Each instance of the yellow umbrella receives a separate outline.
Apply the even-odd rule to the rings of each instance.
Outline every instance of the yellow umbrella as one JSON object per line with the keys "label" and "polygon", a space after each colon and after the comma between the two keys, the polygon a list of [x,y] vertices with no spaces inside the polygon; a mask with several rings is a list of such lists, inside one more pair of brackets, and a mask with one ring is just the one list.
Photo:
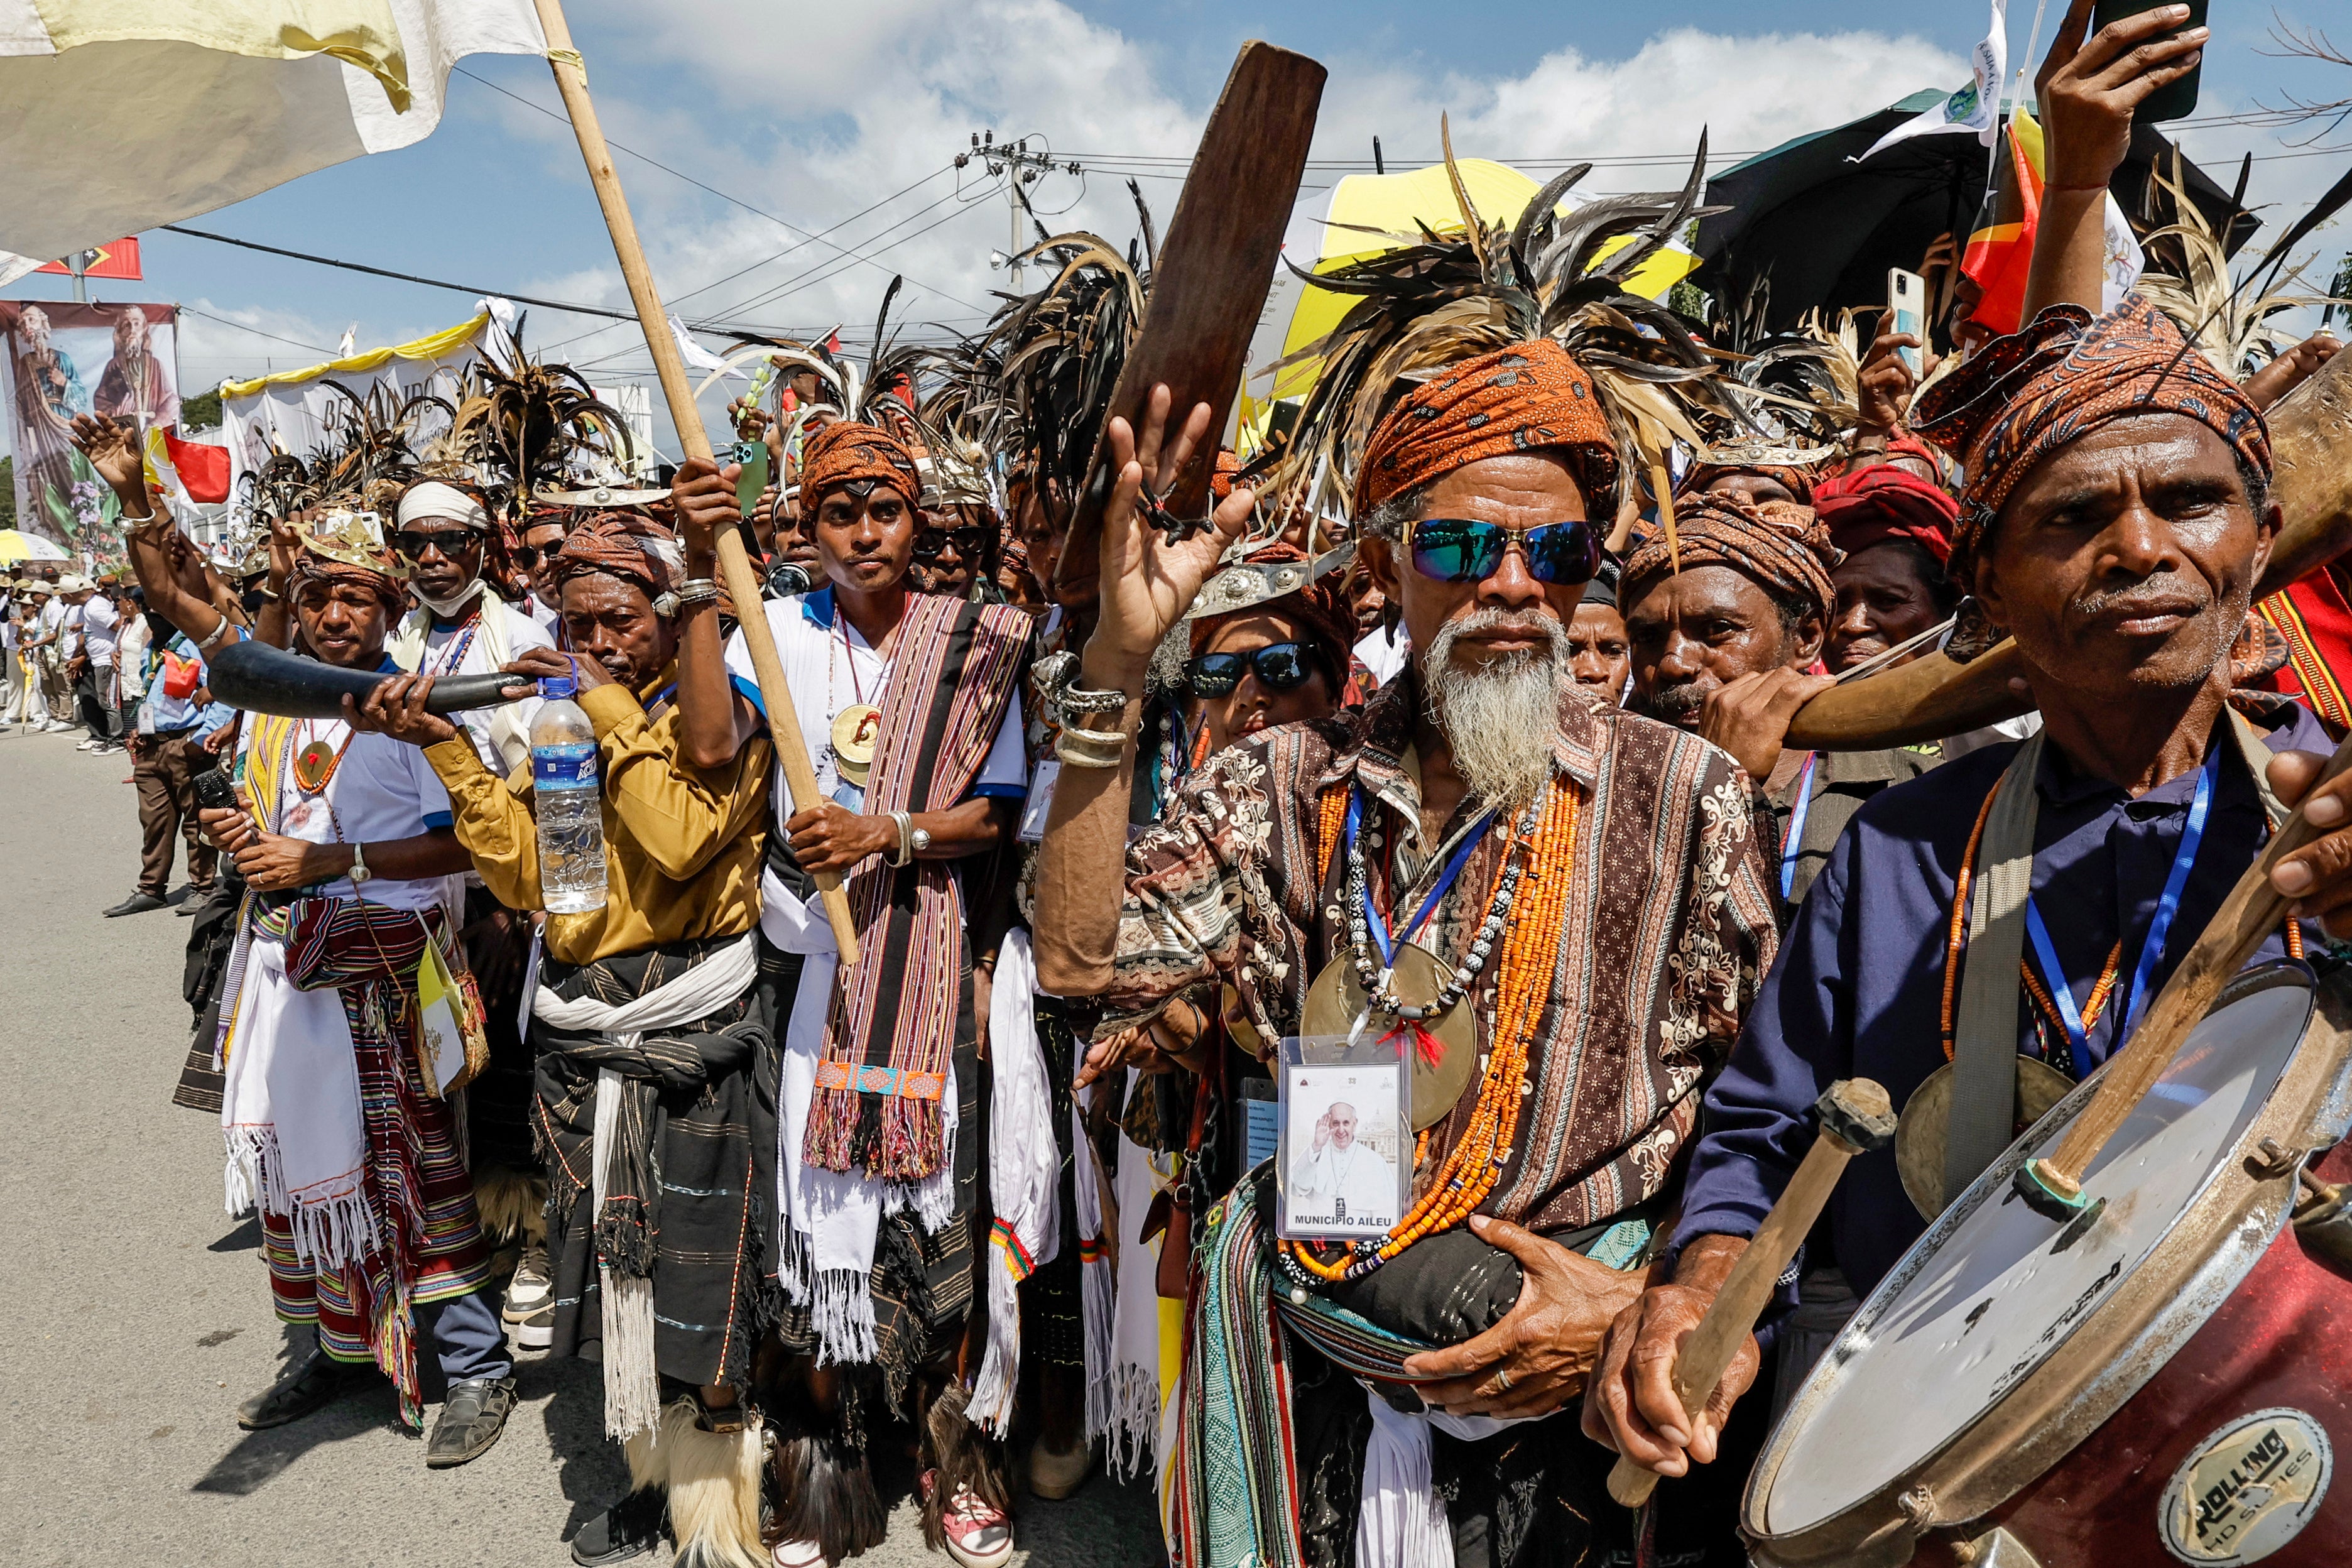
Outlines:
{"label": "yellow umbrella", "polygon": [[[1360,229],[1413,237],[1423,225],[1438,233],[1461,234],[1465,225],[1444,163],[1399,174],[1346,176],[1333,187],[1322,226],[1321,250],[1310,269],[1320,274],[1394,247]],[[1541,188],[1539,183],[1512,167],[1486,159],[1460,159],[1455,164],[1475,209],[1488,226],[1514,224]],[[1306,285],[1298,290],[1278,353],[1261,363],[1289,355],[1331,331],[1358,298]],[[1312,360],[1289,365],[1266,384],[1246,388],[1241,416],[1244,429],[1260,429],[1271,401],[1303,397],[1312,386],[1321,366]],[[1628,290],[1655,300],[1700,265],[1700,258],[1679,245],[1669,245],[1647,259],[1627,279]],[[1602,249],[1603,258],[1633,240],[1622,236]],[[1558,210],[1564,216],[1574,210],[1574,203],[1562,200]]]}
{"label": "yellow umbrella", "polygon": [[27,561],[50,561],[64,562],[72,559],[68,552],[49,540],[13,529],[0,530],[0,563],[13,563]]}

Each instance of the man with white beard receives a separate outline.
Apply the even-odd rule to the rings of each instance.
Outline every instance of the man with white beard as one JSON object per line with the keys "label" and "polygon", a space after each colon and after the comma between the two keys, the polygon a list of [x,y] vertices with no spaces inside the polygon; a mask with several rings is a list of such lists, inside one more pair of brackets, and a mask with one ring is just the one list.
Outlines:
{"label": "man with white beard", "polygon": [[[1620,466],[1591,376],[1557,342],[1537,339],[1476,356],[1402,388],[1353,464],[1360,551],[1375,584],[1402,611],[1412,662],[1361,710],[1265,730],[1210,759],[1125,852],[1125,901],[1111,953],[1095,1066],[1166,1067],[1150,1024],[1185,991],[1229,989],[1227,1010],[1265,1043],[1334,1031],[1396,1045],[1416,1063],[1412,1202],[1386,1237],[1276,1240],[1266,1177],[1255,1173],[1202,1220],[1171,1483],[1171,1544],[1183,1563],[1250,1533],[1312,1561],[1522,1563],[1597,1561],[1632,1546],[1627,1514],[1605,1497],[1606,1456],[1555,1414],[1577,1404],[1610,1318],[1641,1291],[1643,1243],[1672,1202],[1676,1157],[1777,943],[1772,897],[1738,764],[1698,737],[1624,711],[1571,679],[1566,625],[1601,557],[1596,520],[1613,516]],[[1203,408],[1166,445],[1164,390],[1139,434],[1113,420],[1108,443],[1120,476],[1105,517],[1099,623],[1061,698],[1063,772],[1043,847],[1038,909],[1116,874],[1145,668],[1254,502],[1237,488],[1200,536],[1168,544],[1136,514],[1147,479],[1180,469],[1207,422]],[[1062,994],[1104,990],[1073,949],[1040,940],[1041,984]],[[1215,1449],[1238,1438],[1254,1461],[1247,1495],[1219,1476]],[[1673,1534],[1699,1515],[1728,1543],[1727,1511],[1664,1502]]]}

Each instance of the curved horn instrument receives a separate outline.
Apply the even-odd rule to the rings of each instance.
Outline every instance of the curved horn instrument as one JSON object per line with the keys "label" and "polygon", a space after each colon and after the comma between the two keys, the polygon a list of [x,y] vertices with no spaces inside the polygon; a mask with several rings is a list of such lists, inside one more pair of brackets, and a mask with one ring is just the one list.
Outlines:
{"label": "curved horn instrument", "polygon": [[[1934,652],[1901,667],[1822,692],[1798,711],[1789,728],[1788,745],[1825,750],[1869,750],[1941,738],[2026,712],[2033,703],[2008,688],[2011,678],[2023,676],[2023,663],[2013,643],[2006,641],[1965,665]],[[2267,414],[2276,468],[2273,493],[2284,510],[2284,525],[2253,596],[2257,602],[2352,549],[2352,353],[2340,353]]]}
{"label": "curved horn instrument", "polygon": [[[342,718],[341,699],[346,695],[363,702],[389,675],[344,668],[298,656],[248,637],[219,650],[207,662],[207,684],[215,698],[236,708],[279,716],[311,719]],[[495,673],[437,679],[425,704],[428,711],[444,716],[506,702],[505,689],[515,685],[532,686],[532,678]]]}

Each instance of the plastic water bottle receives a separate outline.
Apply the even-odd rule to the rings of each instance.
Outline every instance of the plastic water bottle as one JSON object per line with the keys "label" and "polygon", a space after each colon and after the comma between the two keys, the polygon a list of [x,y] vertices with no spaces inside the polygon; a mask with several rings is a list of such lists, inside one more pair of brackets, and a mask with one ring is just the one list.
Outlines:
{"label": "plastic water bottle", "polygon": [[602,822],[598,750],[591,721],[574,700],[575,679],[551,677],[538,683],[544,700],[533,721],[530,732],[537,825],[537,850],[544,906],[551,914],[577,914],[602,909],[606,902],[606,863]]}

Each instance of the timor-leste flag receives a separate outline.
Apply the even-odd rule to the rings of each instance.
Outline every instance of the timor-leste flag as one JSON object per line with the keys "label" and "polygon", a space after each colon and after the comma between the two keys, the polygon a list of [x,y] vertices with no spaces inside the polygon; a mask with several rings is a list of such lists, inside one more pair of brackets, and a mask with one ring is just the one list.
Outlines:
{"label": "timor-leste flag", "polygon": [[2012,111],[2004,139],[2008,154],[2006,177],[1997,180],[1964,253],[1960,270],[1982,290],[1983,297],[1971,312],[1971,319],[2000,336],[2014,332],[2020,326],[2043,187],[2043,138],[2039,123],[2021,109]]}

